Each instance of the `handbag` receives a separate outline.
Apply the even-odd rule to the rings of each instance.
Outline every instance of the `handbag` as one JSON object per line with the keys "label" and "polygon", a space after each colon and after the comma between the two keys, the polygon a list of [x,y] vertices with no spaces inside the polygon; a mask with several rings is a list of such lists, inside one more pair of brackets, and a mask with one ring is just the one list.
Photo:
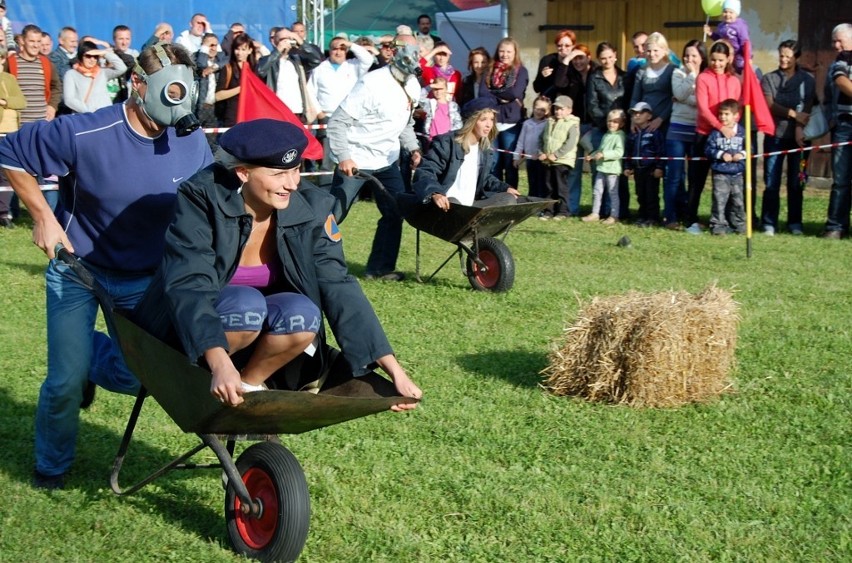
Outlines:
{"label": "handbag", "polygon": [[[20,118],[19,113],[17,110],[6,108],[2,108],[2,117],[0,117],[0,133],[11,133],[17,131],[20,127]],[[8,98],[8,91],[6,86],[3,82],[3,89],[7,100]]]}
{"label": "handbag", "polygon": [[803,136],[805,140],[810,141],[825,136],[829,131],[829,124],[825,114],[824,106],[814,106],[810,114],[808,123],[803,129]]}

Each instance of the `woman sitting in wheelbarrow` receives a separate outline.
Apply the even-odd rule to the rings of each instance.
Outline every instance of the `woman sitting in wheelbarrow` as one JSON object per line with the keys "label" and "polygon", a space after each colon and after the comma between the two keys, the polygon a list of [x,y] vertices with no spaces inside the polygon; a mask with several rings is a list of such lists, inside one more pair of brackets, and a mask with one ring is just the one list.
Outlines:
{"label": "woman sitting in wheelbarrow", "polygon": [[502,181],[490,173],[493,155],[491,144],[497,134],[495,120],[497,112],[495,99],[486,96],[473,99],[462,107],[464,123],[460,130],[437,136],[433,139],[430,149],[414,173],[413,186],[418,200],[424,204],[432,204],[445,211],[449,211],[451,202],[469,206],[482,207],[517,203],[520,195],[517,189]]}
{"label": "woman sitting in wheelbarrow", "polygon": [[[329,360],[322,323],[324,312],[354,377],[368,373],[377,363],[390,377],[400,395],[419,398],[422,392],[398,363],[376,315],[356,280],[348,274],[339,231],[332,214],[334,197],[310,184],[300,182],[299,167],[308,141],[301,127],[280,121],[263,119],[238,124],[222,135],[216,163],[196,173],[179,187],[175,219],[167,231],[165,257],[149,289],[136,309],[136,321],[154,335],[168,341],[178,339],[192,363],[204,362],[212,372],[211,394],[226,405],[240,405],[243,393],[265,389],[265,381],[281,368],[304,353],[320,361],[308,362],[315,378]],[[232,358],[235,353],[242,351],[243,362]],[[393,407],[397,410],[413,408],[413,404]]]}

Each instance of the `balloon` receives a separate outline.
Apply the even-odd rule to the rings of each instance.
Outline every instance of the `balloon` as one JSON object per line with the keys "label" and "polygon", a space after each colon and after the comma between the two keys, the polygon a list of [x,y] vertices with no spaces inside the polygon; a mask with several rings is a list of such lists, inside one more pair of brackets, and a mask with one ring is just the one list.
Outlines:
{"label": "balloon", "polygon": [[702,8],[706,15],[713,17],[721,16],[723,10],[722,5],[723,7],[724,0],[701,0]]}

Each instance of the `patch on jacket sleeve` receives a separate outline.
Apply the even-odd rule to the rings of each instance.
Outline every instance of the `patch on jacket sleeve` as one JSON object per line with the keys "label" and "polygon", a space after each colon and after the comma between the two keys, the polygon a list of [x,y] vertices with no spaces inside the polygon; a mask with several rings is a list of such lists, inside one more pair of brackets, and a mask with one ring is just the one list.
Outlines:
{"label": "patch on jacket sleeve", "polygon": [[329,214],[325,222],[324,227],[325,234],[329,240],[334,242],[338,242],[342,240],[342,234],[340,230],[338,225],[335,220],[333,214]]}

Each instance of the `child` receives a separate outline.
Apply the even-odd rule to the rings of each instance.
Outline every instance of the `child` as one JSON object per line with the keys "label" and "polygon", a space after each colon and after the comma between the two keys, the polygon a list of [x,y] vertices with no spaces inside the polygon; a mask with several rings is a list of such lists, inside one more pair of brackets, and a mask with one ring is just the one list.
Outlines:
{"label": "child", "polygon": [[[743,201],[743,178],[746,154],[743,128],[738,124],[739,116],[739,103],[733,99],[727,99],[720,103],[718,117],[722,127],[711,132],[706,145],[706,155],[711,162],[712,178],[712,198],[711,227],[713,235],[725,235],[733,229],[740,233],[745,232],[745,213]],[[727,218],[731,221],[726,220],[726,206],[728,210]]]}
{"label": "child", "polygon": [[[550,110],[550,100],[544,96],[540,96],[535,99],[533,106],[533,117],[524,121],[520,132],[513,159],[513,166],[518,169],[522,161],[526,160],[529,190],[528,196],[546,198],[548,194],[545,186],[545,168],[543,163],[536,159],[541,152],[540,145],[540,139],[546,125]],[[525,157],[532,155],[531,160]]]}
{"label": "child", "polygon": [[723,39],[728,41],[734,49],[734,61],[733,65],[735,70],[738,74],[742,75],[745,63],[743,51],[743,46],[745,42],[749,41],[749,31],[748,24],[742,19],[738,17],[741,12],[741,0],[725,0],[723,4],[723,11],[721,16],[721,20],[715,32],[711,32],[709,25],[704,25],[704,32],[714,40]]}
{"label": "child", "polygon": [[548,197],[558,200],[553,209],[543,212],[540,218],[546,220],[552,216],[557,220],[565,219],[571,216],[568,210],[568,201],[569,189],[568,178],[575,163],[578,141],[580,137],[580,119],[572,114],[573,103],[570,97],[560,94],[552,104],[552,117],[548,119],[541,137],[541,151],[537,159],[545,164],[545,183]]}
{"label": "child", "polygon": [[438,135],[460,129],[462,124],[459,108],[455,101],[449,98],[447,87],[448,83],[445,77],[435,77],[430,85],[432,97],[420,100],[425,113],[424,129],[427,133],[430,140]]}
{"label": "child", "polygon": [[611,216],[604,220],[602,224],[611,225],[617,223],[619,218],[619,205],[618,184],[622,169],[621,161],[624,154],[626,136],[622,129],[626,120],[624,111],[620,109],[614,109],[607,114],[607,133],[605,133],[598,148],[585,157],[586,161],[596,160],[596,174],[594,179],[592,212],[581,220],[588,222],[597,221],[600,217],[600,209],[605,188],[610,198],[612,211]]}
{"label": "child", "polygon": [[634,177],[637,199],[639,204],[638,217],[636,225],[640,227],[646,227],[658,225],[660,216],[659,186],[665,166],[665,162],[659,158],[665,156],[665,143],[663,135],[660,129],[650,130],[649,125],[653,117],[651,107],[648,103],[639,101],[629,110],[632,117],[632,121],[636,131],[628,136],[627,145],[627,152],[628,158],[625,164],[625,175]]}

